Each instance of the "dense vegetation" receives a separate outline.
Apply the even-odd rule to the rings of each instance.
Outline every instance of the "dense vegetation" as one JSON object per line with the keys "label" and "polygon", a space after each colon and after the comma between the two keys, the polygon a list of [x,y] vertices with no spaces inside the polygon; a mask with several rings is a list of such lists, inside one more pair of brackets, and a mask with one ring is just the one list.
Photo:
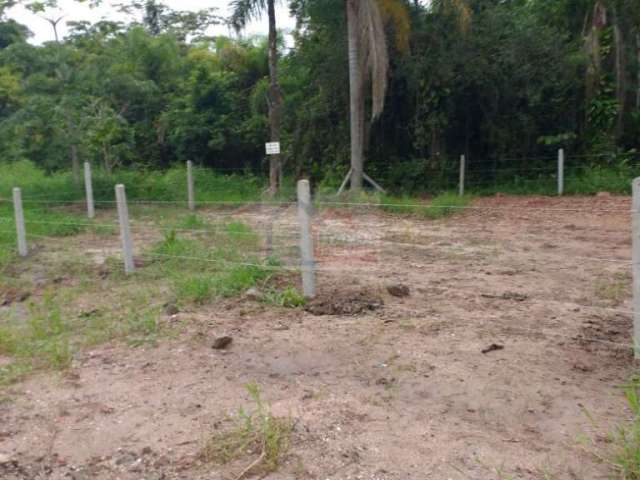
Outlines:
{"label": "dense vegetation", "polygon": [[[587,183],[604,174],[622,186],[634,174],[640,130],[640,3],[634,0],[446,0],[427,2],[413,0],[378,0],[385,19],[390,63],[389,82],[383,115],[366,126],[366,170],[385,185],[405,192],[452,187],[460,154],[468,155],[471,183],[486,186],[507,182],[517,188],[553,172],[555,151],[560,147],[567,149],[569,178],[587,178]],[[269,80],[268,43],[265,38],[237,39],[205,36],[208,25],[225,20],[203,11],[189,16],[150,1],[130,7],[145,10],[144,21],[75,23],[69,37],[37,47],[28,43],[29,31],[2,13],[0,30],[0,162],[30,161],[47,171],[74,169],[78,178],[80,162],[88,160],[110,172],[116,167],[166,168],[189,159],[223,173],[266,173],[264,142],[269,139],[268,100]],[[290,48],[280,41],[279,78],[284,100],[281,133],[285,176],[308,174],[323,185],[337,185],[349,168],[349,80],[344,0],[296,0],[288,2],[299,23]]]}

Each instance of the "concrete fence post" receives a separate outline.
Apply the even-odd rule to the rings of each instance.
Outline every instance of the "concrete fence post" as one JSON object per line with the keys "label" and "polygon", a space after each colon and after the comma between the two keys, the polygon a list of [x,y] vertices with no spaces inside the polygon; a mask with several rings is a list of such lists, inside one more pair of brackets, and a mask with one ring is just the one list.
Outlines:
{"label": "concrete fence post", "polygon": [[312,298],[316,296],[315,275],[315,267],[313,241],[311,229],[311,213],[312,207],[311,202],[310,185],[308,180],[300,180],[297,185],[298,211],[300,226],[300,241],[303,293],[306,298]]}
{"label": "concrete fence post", "polygon": [[24,216],[21,193],[21,188],[13,188],[13,202],[14,206],[18,251],[20,256],[25,257],[28,255],[28,250],[26,238],[26,234]]}
{"label": "concrete fence post", "polygon": [[466,158],[463,154],[460,158],[460,162],[459,183],[459,194],[460,196],[464,196],[465,192],[465,185],[466,163]]}
{"label": "concrete fence post", "polygon": [[193,169],[193,165],[192,161],[187,161],[187,178],[188,200],[188,206],[189,210],[195,210],[195,193],[194,188]]}
{"label": "concrete fence post", "polygon": [[87,215],[89,219],[93,219],[95,216],[95,209],[93,193],[92,182],[92,177],[91,166],[89,162],[84,162],[84,177],[86,197],[87,211]]}
{"label": "concrete fence post", "polygon": [[126,196],[125,186],[121,184],[115,186],[115,188],[118,214],[120,227],[123,250],[123,257],[126,274],[132,274],[135,270],[133,255],[133,249],[131,233]]}
{"label": "concrete fence post", "polygon": [[632,219],[632,262],[633,284],[633,334],[634,354],[635,360],[640,359],[640,177],[633,181]]}
{"label": "concrete fence post", "polygon": [[557,176],[558,182],[558,196],[562,196],[564,192],[564,173],[565,153],[564,149],[558,149],[558,172]]}

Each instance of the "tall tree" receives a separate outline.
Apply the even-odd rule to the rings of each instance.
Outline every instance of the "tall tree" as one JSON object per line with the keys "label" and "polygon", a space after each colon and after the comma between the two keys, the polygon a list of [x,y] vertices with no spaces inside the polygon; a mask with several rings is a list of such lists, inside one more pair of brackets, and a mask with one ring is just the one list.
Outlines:
{"label": "tall tree", "polygon": [[381,11],[377,0],[346,0],[347,16],[350,99],[351,171],[351,192],[358,192],[362,189],[364,168],[365,126],[365,89],[368,79],[371,78],[372,96],[372,119],[376,119],[383,111],[388,79],[389,60],[383,21]]}
{"label": "tall tree", "polygon": [[[269,48],[269,86],[268,97],[269,121],[271,142],[280,142],[281,130],[283,95],[278,79],[278,41],[275,8],[275,0],[233,0],[231,4],[233,9],[231,23],[237,31],[244,29],[249,21],[260,16],[267,10],[269,29],[268,38]],[[282,167],[280,155],[271,155],[270,160],[269,190],[271,195],[275,195],[279,191]]]}

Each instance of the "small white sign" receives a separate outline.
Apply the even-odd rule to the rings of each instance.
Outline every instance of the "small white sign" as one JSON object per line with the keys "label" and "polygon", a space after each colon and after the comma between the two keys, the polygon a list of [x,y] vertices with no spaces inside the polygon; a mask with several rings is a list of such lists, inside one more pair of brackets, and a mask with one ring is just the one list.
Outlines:
{"label": "small white sign", "polygon": [[266,151],[267,155],[279,155],[281,152],[280,147],[280,143],[278,142],[272,142],[270,143],[266,143]]}

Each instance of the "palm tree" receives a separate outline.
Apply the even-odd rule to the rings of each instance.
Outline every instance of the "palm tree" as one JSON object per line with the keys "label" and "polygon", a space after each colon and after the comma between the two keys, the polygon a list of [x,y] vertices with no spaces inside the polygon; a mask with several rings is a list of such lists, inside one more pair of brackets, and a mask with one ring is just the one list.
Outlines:
{"label": "palm tree", "polygon": [[[362,188],[363,178],[367,178],[364,172],[364,146],[366,126],[365,107],[365,95],[367,83],[371,80],[372,97],[371,120],[378,118],[384,109],[385,97],[388,81],[389,62],[385,31],[385,19],[394,23],[397,44],[400,51],[408,49],[408,38],[410,26],[406,0],[346,0],[348,35],[350,94],[351,142],[351,192],[359,192]],[[469,25],[471,12],[466,0],[432,0],[432,8],[450,9],[457,15],[460,28],[464,31]]]}
{"label": "palm tree", "polygon": [[[250,20],[260,17],[266,9],[268,15],[269,29],[268,37],[269,49],[269,73],[270,81],[268,99],[269,119],[271,142],[280,142],[280,137],[282,106],[283,101],[282,92],[278,80],[278,63],[277,34],[275,8],[275,0],[232,0],[231,4],[233,11],[230,21],[233,27],[238,31],[244,29]],[[271,155],[270,160],[270,174],[269,191],[272,196],[278,192],[280,186],[281,170],[282,169],[280,155]]]}
{"label": "palm tree", "polygon": [[388,68],[389,64],[384,25],[378,0],[346,0],[348,35],[348,49],[350,92],[351,167],[351,192],[359,192],[362,188],[364,169],[365,109],[365,88],[368,80],[371,79],[372,97],[372,119],[376,119],[383,112],[385,96],[388,82]]}

